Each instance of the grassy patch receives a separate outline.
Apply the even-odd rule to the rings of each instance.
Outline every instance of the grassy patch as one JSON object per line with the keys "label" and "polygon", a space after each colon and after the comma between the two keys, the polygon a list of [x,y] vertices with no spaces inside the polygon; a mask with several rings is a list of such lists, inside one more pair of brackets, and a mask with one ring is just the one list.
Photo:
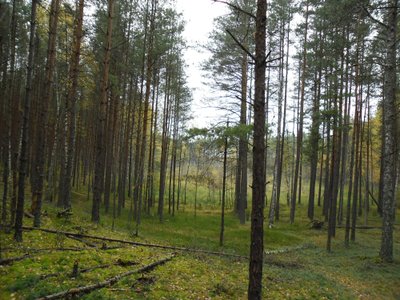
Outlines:
{"label": "grassy patch", "polygon": [[[398,299],[400,295],[400,264],[398,260],[391,264],[384,264],[378,258],[380,230],[358,230],[356,239],[347,250],[344,246],[344,229],[338,228],[331,253],[326,252],[326,229],[314,230],[309,228],[305,205],[298,207],[295,224],[288,223],[288,208],[282,203],[281,210],[281,220],[273,228],[265,230],[265,250],[295,248],[300,245],[311,244],[316,246],[268,256],[264,265],[263,286],[263,299]],[[31,257],[0,268],[0,299],[31,299],[72,288],[96,283],[130,270],[135,269],[170,255],[171,251],[154,248],[136,247],[107,242],[107,246],[124,246],[113,250],[88,249],[81,251],[60,251],[55,248],[79,248],[88,247],[84,243],[59,235],[31,231],[24,233],[24,242],[19,244],[14,242],[11,234],[0,233],[3,245],[7,245],[8,250],[2,253],[3,258],[20,256],[29,253]],[[228,212],[226,216],[224,247],[219,247],[220,212],[209,208],[198,210],[196,218],[191,208],[182,209],[173,216],[166,214],[162,224],[154,214],[143,215],[138,237],[133,235],[135,223],[129,222],[129,210],[123,210],[122,215],[115,222],[115,230],[111,231],[112,215],[103,215],[100,225],[90,223],[90,204],[83,194],[74,194],[73,215],[67,218],[56,218],[57,208],[46,203],[47,216],[43,217],[43,227],[137,241],[248,255],[250,224],[240,225],[235,215]],[[247,299],[248,262],[243,260],[189,253],[178,253],[176,258],[146,274],[138,274],[127,277],[114,285],[83,295],[80,299]],[[72,269],[75,262],[83,269],[105,264],[114,264],[108,267],[82,273],[76,278],[71,278]],[[122,266],[114,263],[119,259],[125,261],[135,261],[138,265]],[[395,253],[399,253],[400,245],[395,231]],[[370,222],[375,225],[380,223],[376,215]],[[41,280],[45,274],[58,274]],[[101,247],[101,241],[90,241]],[[31,220],[25,220],[27,226]]]}

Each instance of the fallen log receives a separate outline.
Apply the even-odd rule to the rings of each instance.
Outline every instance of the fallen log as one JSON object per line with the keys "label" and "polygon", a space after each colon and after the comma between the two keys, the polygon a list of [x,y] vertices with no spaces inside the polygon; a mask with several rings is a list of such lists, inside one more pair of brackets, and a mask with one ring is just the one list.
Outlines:
{"label": "fallen log", "polygon": [[231,257],[242,259],[248,259],[248,256],[244,256],[240,255],[221,252],[204,250],[200,249],[196,249],[181,247],[163,245],[147,243],[129,241],[125,240],[96,236],[86,234],[76,233],[61,231],[50,229],[42,228],[28,227],[24,226],[22,230],[37,230],[49,233],[57,234],[61,234],[74,236],[82,238],[96,239],[111,242],[115,242],[132,245],[137,246],[149,247],[163,249],[178,251],[197,253],[201,253],[211,255]]}
{"label": "fallen log", "polygon": [[25,248],[25,251],[32,253],[44,252],[59,251],[77,251],[77,252],[86,250],[90,250],[90,248],[69,247],[68,247],[61,247],[57,248],[49,248],[31,249]]}
{"label": "fallen log", "polygon": [[123,278],[131,275],[139,273],[143,273],[151,270],[158,266],[163,264],[173,259],[174,255],[163,259],[152,263],[141,268],[123,273],[110,278],[104,281],[100,282],[96,284],[74,288],[68,290],[38,298],[38,300],[58,299],[67,298],[89,293],[95,290],[100,289],[107,286],[111,286]]}
{"label": "fallen log", "polygon": [[31,255],[27,254],[26,254],[22,256],[9,258],[3,259],[0,260],[0,265],[9,265],[13,263],[14,262],[24,260],[24,259],[32,257]]}

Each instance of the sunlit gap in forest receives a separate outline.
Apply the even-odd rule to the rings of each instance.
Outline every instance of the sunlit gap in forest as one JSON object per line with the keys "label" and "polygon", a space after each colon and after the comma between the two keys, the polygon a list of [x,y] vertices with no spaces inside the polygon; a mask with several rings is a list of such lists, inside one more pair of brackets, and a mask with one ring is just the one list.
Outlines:
{"label": "sunlit gap in forest", "polygon": [[301,0],[100,0],[2,0],[0,4],[0,216],[0,299],[247,299],[400,299],[399,235],[400,119],[398,89],[398,0],[364,2],[349,0],[317,2]]}

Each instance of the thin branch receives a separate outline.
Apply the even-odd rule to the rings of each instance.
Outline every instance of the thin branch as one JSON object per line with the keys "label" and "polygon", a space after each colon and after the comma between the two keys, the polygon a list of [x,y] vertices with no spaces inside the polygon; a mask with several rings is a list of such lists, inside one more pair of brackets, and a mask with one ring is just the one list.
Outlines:
{"label": "thin branch", "polygon": [[368,193],[373,201],[377,206],[380,211],[382,210],[382,209],[379,202],[376,200],[374,196],[368,188]]}
{"label": "thin branch", "polygon": [[253,54],[251,54],[247,48],[242,45],[238,39],[227,29],[226,30],[226,31],[233,39],[237,44],[247,55],[251,57],[253,61],[257,61],[256,60]]}
{"label": "thin branch", "polygon": [[250,17],[254,19],[255,21],[256,17],[256,16],[249,12],[244,10],[238,6],[235,5],[227,1],[219,0],[212,0],[215,2],[225,4],[234,9],[245,14]]}
{"label": "thin branch", "polygon": [[279,60],[283,59],[281,58],[283,57],[279,57],[266,61],[266,64]]}
{"label": "thin branch", "polygon": [[29,258],[31,258],[31,255],[27,254],[26,254],[22,256],[9,258],[5,259],[1,259],[0,261],[0,265],[9,265],[13,263],[14,262],[23,260]]}
{"label": "thin branch", "polygon": [[388,26],[371,15],[371,14],[368,10],[364,5],[360,4],[361,7],[365,12],[370,19],[374,22],[387,29],[389,28]]}
{"label": "thin branch", "polygon": [[263,61],[264,64],[266,64],[270,61],[267,61],[267,60],[271,54],[271,49],[265,57]]}

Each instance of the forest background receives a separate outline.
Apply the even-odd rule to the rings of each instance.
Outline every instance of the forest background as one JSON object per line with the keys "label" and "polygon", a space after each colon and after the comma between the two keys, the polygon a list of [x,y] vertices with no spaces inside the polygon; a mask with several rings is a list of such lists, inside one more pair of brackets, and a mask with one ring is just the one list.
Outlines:
{"label": "forest background", "polygon": [[[173,1],[31,1],[14,0],[0,3],[1,165],[2,178],[1,223],[5,231],[13,230],[15,242],[23,242],[23,223],[39,228],[51,221],[47,212],[56,211],[69,222],[72,214],[90,213],[90,222],[114,230],[123,228],[138,238],[145,226],[163,227],[166,221],[179,215],[192,216],[184,226],[207,214],[218,220],[218,245],[224,246],[225,219],[251,231],[245,224],[256,219],[265,222],[271,232],[281,224],[297,226],[312,222],[313,226],[327,228],[325,246],[329,252],[338,229],[343,228],[343,241],[346,246],[355,241],[357,229],[379,226],[381,230],[380,245],[375,251],[385,263],[394,261],[393,249],[399,246],[393,235],[399,195],[399,101],[396,97],[398,84],[397,1],[298,1],[275,0],[268,4],[264,29],[265,55],[262,62],[265,74],[261,125],[257,121],[257,68],[260,64],[257,54],[257,18],[261,1],[210,1],[210,6],[225,5],[227,13],[216,19],[209,43],[203,46],[212,54],[202,64],[206,84],[215,91],[207,98],[209,105],[222,111],[220,119],[205,128],[187,128],[197,111],[191,111],[192,91],[188,86],[184,53],[187,46],[183,34],[185,23]],[[254,191],[260,191],[262,206],[254,205]],[[261,176],[251,176],[257,166],[261,166]],[[254,184],[254,179],[261,180],[263,188]],[[264,153],[251,149],[260,149],[260,140]],[[258,236],[265,236],[261,227]]]}

